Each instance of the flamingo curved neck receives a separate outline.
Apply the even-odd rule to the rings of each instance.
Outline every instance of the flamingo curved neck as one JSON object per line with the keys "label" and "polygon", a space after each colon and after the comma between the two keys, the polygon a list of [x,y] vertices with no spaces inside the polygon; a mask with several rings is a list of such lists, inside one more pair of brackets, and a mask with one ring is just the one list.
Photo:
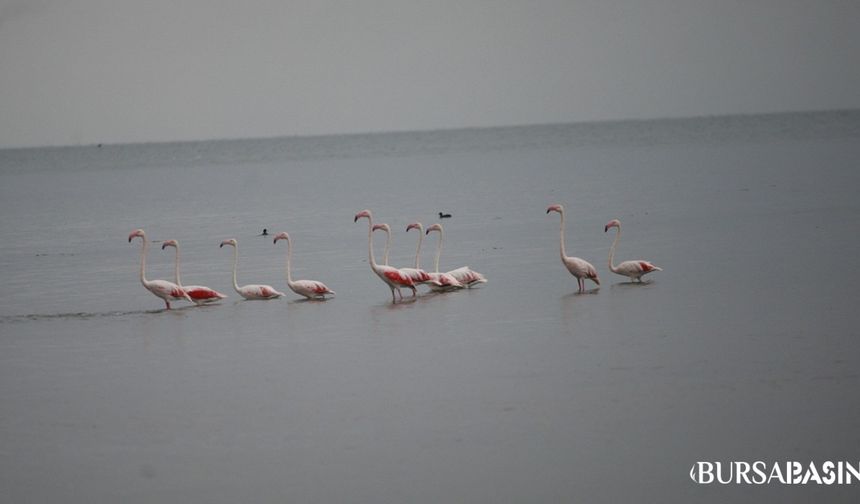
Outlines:
{"label": "flamingo curved neck", "polygon": [[437,245],[434,263],[435,273],[439,273],[439,263],[441,254],[443,238],[443,232],[439,229],[439,239]]}
{"label": "flamingo curved neck", "polygon": [[182,285],[180,278],[180,251],[178,245],[175,248],[175,283],[181,287]]}
{"label": "flamingo curved neck", "polygon": [[234,245],[233,265],[232,272],[232,281],[234,289],[237,293],[241,294],[241,291],[238,285],[237,280],[238,251],[238,245]]}
{"label": "flamingo curved neck", "polygon": [[286,238],[287,246],[286,270],[287,284],[292,286],[293,282],[291,276],[291,266],[292,246],[290,238]]}
{"label": "flamingo curved neck", "polygon": [[415,262],[415,269],[420,269],[420,253],[422,245],[423,239],[423,228],[419,226],[418,228],[419,234],[419,238],[416,251]]}
{"label": "flamingo curved neck", "polygon": [[619,240],[621,232],[620,227],[617,227],[617,232],[609,251],[609,263],[608,265],[610,270],[617,273],[617,267],[613,265],[614,260],[614,256],[616,245]]}
{"label": "flamingo curved neck", "polygon": [[148,241],[145,235],[141,237],[142,239],[141,255],[140,264],[140,279],[141,283],[145,286],[149,283],[145,276],[145,263],[146,255],[148,248]]}
{"label": "flamingo curved neck", "polygon": [[376,272],[379,268],[375,261],[373,250],[372,233],[372,222],[371,218],[368,218],[368,254],[370,264],[372,269]]}
{"label": "flamingo curved neck", "polygon": [[566,256],[565,245],[565,238],[564,234],[565,228],[565,216],[563,211],[559,212],[561,217],[560,224],[560,251],[561,259],[564,260]]}
{"label": "flamingo curved neck", "polygon": [[386,237],[386,241],[384,249],[383,264],[387,266],[389,265],[389,256],[391,241],[391,234],[389,230],[385,229]]}

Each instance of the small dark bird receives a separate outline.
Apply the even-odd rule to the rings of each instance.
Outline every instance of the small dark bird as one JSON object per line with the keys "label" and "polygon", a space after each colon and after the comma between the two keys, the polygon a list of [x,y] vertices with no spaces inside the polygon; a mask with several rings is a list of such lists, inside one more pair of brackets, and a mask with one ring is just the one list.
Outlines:
{"label": "small dark bird", "polygon": [[261,234],[261,236],[268,236],[268,233],[266,228],[264,228]]}
{"label": "small dark bird", "polygon": [[439,214],[438,214],[440,219],[449,218],[453,217],[452,216],[451,214],[439,212]]}

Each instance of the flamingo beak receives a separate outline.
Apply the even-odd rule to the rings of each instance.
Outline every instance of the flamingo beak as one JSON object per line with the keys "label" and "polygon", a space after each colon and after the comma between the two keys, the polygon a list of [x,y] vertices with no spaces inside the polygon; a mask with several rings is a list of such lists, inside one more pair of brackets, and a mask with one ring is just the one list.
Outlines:
{"label": "flamingo beak", "polygon": [[608,232],[609,227],[607,224],[604,229],[604,232]]}
{"label": "flamingo beak", "polygon": [[163,250],[166,248],[167,244],[165,243],[163,243],[161,247],[162,251]]}

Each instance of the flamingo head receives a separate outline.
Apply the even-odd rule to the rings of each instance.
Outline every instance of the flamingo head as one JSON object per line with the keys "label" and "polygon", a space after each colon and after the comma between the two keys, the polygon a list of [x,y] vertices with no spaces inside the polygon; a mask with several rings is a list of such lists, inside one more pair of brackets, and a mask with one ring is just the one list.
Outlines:
{"label": "flamingo head", "polygon": [[178,242],[175,240],[171,239],[169,240],[165,240],[162,245],[162,250],[163,250],[167,247],[171,247],[178,248]]}
{"label": "flamingo head", "polygon": [[442,233],[443,228],[442,228],[441,224],[437,223],[433,224],[427,228],[425,234],[429,234],[432,231],[437,231],[441,233]]}
{"label": "flamingo head", "polygon": [[357,222],[359,218],[367,218],[368,220],[372,220],[372,216],[371,211],[366,209],[358,213],[354,216],[354,222]]}
{"label": "flamingo head", "polygon": [[546,211],[547,214],[551,212],[552,211],[562,214],[564,211],[563,205],[559,204],[556,204],[549,206]]}
{"label": "flamingo head", "polygon": [[423,230],[423,226],[420,222],[416,222],[408,225],[406,229],[407,232],[412,229],[418,229],[419,231]]}
{"label": "flamingo head", "polygon": [[291,239],[290,238],[287,232],[282,232],[280,233],[279,233],[274,237],[273,244],[282,239],[289,241]]}
{"label": "flamingo head", "polygon": [[141,229],[137,229],[130,233],[130,234],[128,238],[129,243],[131,243],[132,239],[135,237],[139,237],[143,240],[145,241],[145,234],[143,230]]}
{"label": "flamingo head", "polygon": [[376,224],[372,226],[372,231],[383,230],[387,233],[390,233],[390,227],[388,224],[384,223],[379,223],[381,224]]}
{"label": "flamingo head", "polygon": [[609,229],[614,227],[619,229],[620,231],[621,224],[619,220],[618,219],[614,219],[610,221],[605,225],[605,231],[606,233]]}
{"label": "flamingo head", "polygon": [[223,241],[222,241],[219,247],[220,248],[224,246],[224,245],[228,245],[236,247],[238,242],[234,239],[228,239]]}

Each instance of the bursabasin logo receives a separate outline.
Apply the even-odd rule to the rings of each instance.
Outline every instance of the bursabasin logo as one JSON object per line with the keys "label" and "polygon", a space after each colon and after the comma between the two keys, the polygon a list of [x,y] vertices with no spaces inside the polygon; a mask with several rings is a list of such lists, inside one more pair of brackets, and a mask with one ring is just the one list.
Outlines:
{"label": "bursabasin logo", "polygon": [[727,484],[765,485],[769,484],[802,485],[812,484],[823,485],[849,485],[860,481],[860,462],[832,461],[803,463],[795,461],[773,462],[756,461],[752,462],[742,461],[721,462],[717,461],[697,461],[690,470],[690,478],[697,484]]}

